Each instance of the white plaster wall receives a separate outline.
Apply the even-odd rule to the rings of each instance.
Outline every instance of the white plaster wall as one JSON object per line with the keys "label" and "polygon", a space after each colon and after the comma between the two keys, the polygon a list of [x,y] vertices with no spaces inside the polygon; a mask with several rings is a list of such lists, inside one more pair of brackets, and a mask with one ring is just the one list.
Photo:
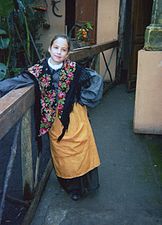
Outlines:
{"label": "white plaster wall", "polygon": [[97,31],[97,43],[105,42],[106,41],[110,41],[114,39],[117,39],[118,35],[118,30],[119,12],[119,6],[120,0],[98,0],[98,12]]}
{"label": "white plaster wall", "polygon": [[[97,30],[97,43],[100,43],[114,40],[118,39],[118,30],[119,14],[119,10],[120,0],[98,0],[98,11]],[[109,68],[112,74],[113,79],[115,78],[116,62],[116,51],[115,51],[112,58]],[[106,80],[109,80],[109,76],[108,72],[106,72],[105,64],[104,64],[102,56],[100,58],[100,73],[104,75]],[[108,63],[112,50],[113,49],[104,52]]]}
{"label": "white plaster wall", "polygon": [[51,0],[47,0],[48,8],[48,10],[46,14],[45,12],[45,16],[50,25],[50,28],[48,29],[44,29],[43,26],[40,30],[40,40],[36,41],[42,43],[43,43],[43,48],[44,52],[46,52],[49,46],[49,44],[51,40],[55,35],[55,34],[60,33],[64,33],[65,31],[65,0],[61,0],[57,5],[57,6],[59,10],[60,11],[56,11],[57,13],[62,15],[62,17],[56,17],[53,13],[52,11]]}

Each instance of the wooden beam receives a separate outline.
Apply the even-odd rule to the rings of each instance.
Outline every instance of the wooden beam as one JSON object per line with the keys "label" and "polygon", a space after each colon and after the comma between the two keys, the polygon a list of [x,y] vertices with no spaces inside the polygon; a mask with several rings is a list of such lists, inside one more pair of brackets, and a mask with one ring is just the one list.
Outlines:
{"label": "wooden beam", "polygon": [[27,87],[14,90],[10,92],[1,98],[0,99],[0,139],[4,137],[7,133],[18,121],[29,108],[33,105],[34,101],[34,87],[32,86],[28,87]]}

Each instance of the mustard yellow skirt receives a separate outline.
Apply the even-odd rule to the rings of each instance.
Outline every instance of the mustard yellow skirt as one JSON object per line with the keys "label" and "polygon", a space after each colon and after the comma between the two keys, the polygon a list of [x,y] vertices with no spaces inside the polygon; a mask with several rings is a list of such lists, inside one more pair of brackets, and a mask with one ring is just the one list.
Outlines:
{"label": "mustard yellow skirt", "polygon": [[62,132],[63,127],[59,119],[56,118],[54,123],[49,132],[51,152],[53,162],[57,176],[63,178],[68,179],[78,177],[83,175],[100,165],[100,161],[95,141],[89,120],[87,114],[87,108],[77,103],[75,103],[72,111],[70,115],[70,121],[68,129],[60,142],[56,141]]}

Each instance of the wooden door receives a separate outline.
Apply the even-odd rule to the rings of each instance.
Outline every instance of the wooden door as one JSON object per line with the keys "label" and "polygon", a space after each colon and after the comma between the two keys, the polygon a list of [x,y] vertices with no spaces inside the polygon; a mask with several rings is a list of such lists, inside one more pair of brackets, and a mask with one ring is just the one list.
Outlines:
{"label": "wooden door", "polygon": [[97,23],[97,12],[98,0],[85,0],[87,1],[80,0],[76,0],[75,3],[75,23],[84,24],[82,23],[88,22],[88,21],[92,23],[93,29],[94,30],[90,32],[90,43],[92,44],[96,43],[96,39]]}
{"label": "wooden door", "polygon": [[[153,0],[143,0],[145,1],[137,0],[132,0],[131,11],[131,24],[130,28],[131,30],[130,35],[131,33],[130,40],[130,50],[128,56],[128,77],[127,75],[128,90],[131,90],[135,88],[136,82],[137,68],[137,64],[138,50],[142,49],[144,45],[144,37],[146,26],[148,26],[149,25],[151,21],[152,5]],[[128,20],[130,19],[129,17]]]}
{"label": "wooden door", "polygon": [[66,31],[68,35],[69,33],[73,27],[75,23],[75,0],[65,0],[65,19]]}

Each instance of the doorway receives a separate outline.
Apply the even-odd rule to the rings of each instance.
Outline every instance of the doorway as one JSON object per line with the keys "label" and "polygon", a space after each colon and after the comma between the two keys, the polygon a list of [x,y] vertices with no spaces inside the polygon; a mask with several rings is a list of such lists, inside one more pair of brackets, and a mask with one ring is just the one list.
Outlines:
{"label": "doorway", "polygon": [[[151,19],[152,9],[153,0],[147,0],[143,1],[139,0],[122,0],[121,2],[120,11],[120,15],[122,12],[123,8],[125,9],[124,13],[125,17],[123,21],[120,21],[119,26],[119,36],[120,48],[121,48],[119,52],[118,59],[117,70],[119,74],[118,76],[120,80],[120,82],[128,84],[127,85],[127,90],[130,91],[135,90],[136,85],[137,67],[138,55],[138,51],[143,48],[144,44],[144,36],[146,27],[151,23]],[[125,8],[123,6],[124,2],[125,4]]]}
{"label": "doorway", "polygon": [[69,34],[70,30],[71,30],[75,23],[75,0],[66,0],[65,3],[65,19],[66,33]]}
{"label": "doorway", "polygon": [[71,34],[72,27],[78,24],[79,25],[85,24],[83,23],[88,22],[92,23],[93,31],[90,31],[90,42],[91,44],[95,44],[96,42],[97,22],[97,14],[98,0],[89,0],[85,1],[81,0],[66,0],[65,3],[66,13],[65,18],[65,22],[67,34],[69,34],[70,32],[70,35],[73,39],[75,36],[75,30]]}

